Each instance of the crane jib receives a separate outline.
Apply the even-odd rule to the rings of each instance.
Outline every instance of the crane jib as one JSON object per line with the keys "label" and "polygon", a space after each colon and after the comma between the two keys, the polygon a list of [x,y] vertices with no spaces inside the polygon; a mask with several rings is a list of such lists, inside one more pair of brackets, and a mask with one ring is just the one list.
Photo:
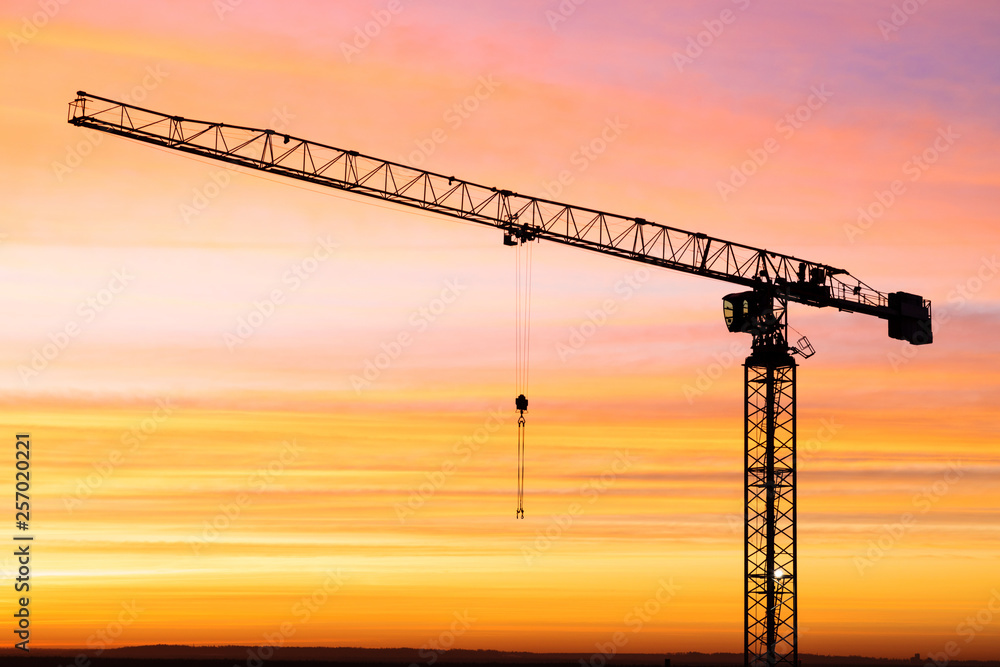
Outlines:
{"label": "crane jib", "polygon": [[690,232],[649,221],[543,199],[483,185],[311,141],[272,130],[195,120],[166,114],[80,91],[69,106],[68,123],[232,164],[389,201],[499,228],[505,232],[505,238],[542,239],[740,285],[787,301],[869,315],[889,320],[889,336],[916,344],[932,343],[931,302],[906,292],[882,293],[840,269],[787,255]]}

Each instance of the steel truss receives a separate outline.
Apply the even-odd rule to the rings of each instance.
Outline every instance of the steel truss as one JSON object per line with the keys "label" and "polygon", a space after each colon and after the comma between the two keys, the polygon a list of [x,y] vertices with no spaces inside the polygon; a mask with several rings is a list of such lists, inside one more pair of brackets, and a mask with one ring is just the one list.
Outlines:
{"label": "steel truss", "polygon": [[[899,315],[900,307],[889,302],[892,295],[877,291],[844,270],[773,251],[736,243],[648,221],[516,193],[314,142],[272,130],[197,120],[162,113],[80,91],[69,107],[68,121],[72,124],[211,159],[397,203],[499,228],[514,237],[543,239],[754,288],[764,284],[780,285],[788,301],[891,319]],[[915,315],[929,317],[929,303],[916,296]]]}
{"label": "steel truss", "polygon": [[745,491],[745,666],[786,665],[797,667],[797,575],[796,552],[796,364],[783,340],[779,345],[756,347],[745,363],[745,446],[746,450]]}

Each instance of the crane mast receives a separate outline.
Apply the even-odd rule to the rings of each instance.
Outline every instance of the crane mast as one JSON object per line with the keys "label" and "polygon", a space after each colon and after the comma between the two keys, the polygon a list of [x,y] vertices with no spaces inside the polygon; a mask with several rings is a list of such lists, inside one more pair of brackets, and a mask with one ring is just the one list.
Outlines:
{"label": "crane mast", "polygon": [[751,352],[744,363],[745,449],[745,664],[797,666],[796,464],[796,362],[793,355],[810,356],[813,349],[803,337],[792,347],[787,338],[787,307],[789,303],[831,308],[887,319],[889,336],[916,345],[932,343],[931,304],[920,296],[904,292],[882,293],[839,268],[652,222],[499,189],[265,129],[196,120],[165,114],[80,91],[69,106],[68,123],[175,150],[502,229],[506,246],[545,240],[731,283],[747,289],[723,298],[723,313],[728,330],[752,335]]}

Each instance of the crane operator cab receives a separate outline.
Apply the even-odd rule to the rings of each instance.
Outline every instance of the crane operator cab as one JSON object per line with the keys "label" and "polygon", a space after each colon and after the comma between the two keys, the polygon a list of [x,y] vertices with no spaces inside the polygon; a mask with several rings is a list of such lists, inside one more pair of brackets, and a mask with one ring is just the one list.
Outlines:
{"label": "crane operator cab", "polygon": [[760,315],[760,298],[754,291],[738,293],[726,295],[723,299],[723,312],[727,328],[730,332],[743,333],[751,333]]}

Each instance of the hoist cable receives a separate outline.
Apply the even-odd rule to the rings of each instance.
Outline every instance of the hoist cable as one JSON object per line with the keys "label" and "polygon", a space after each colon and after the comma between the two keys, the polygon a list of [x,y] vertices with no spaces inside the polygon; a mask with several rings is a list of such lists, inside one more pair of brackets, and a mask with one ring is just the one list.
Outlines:
{"label": "hoist cable", "polygon": [[530,332],[531,288],[531,245],[524,239],[518,238],[515,250],[516,255],[515,342],[515,389],[517,393],[514,406],[518,412],[517,491],[517,518],[524,518],[523,502],[524,488],[525,444],[525,419],[524,414],[528,406],[527,398]]}

